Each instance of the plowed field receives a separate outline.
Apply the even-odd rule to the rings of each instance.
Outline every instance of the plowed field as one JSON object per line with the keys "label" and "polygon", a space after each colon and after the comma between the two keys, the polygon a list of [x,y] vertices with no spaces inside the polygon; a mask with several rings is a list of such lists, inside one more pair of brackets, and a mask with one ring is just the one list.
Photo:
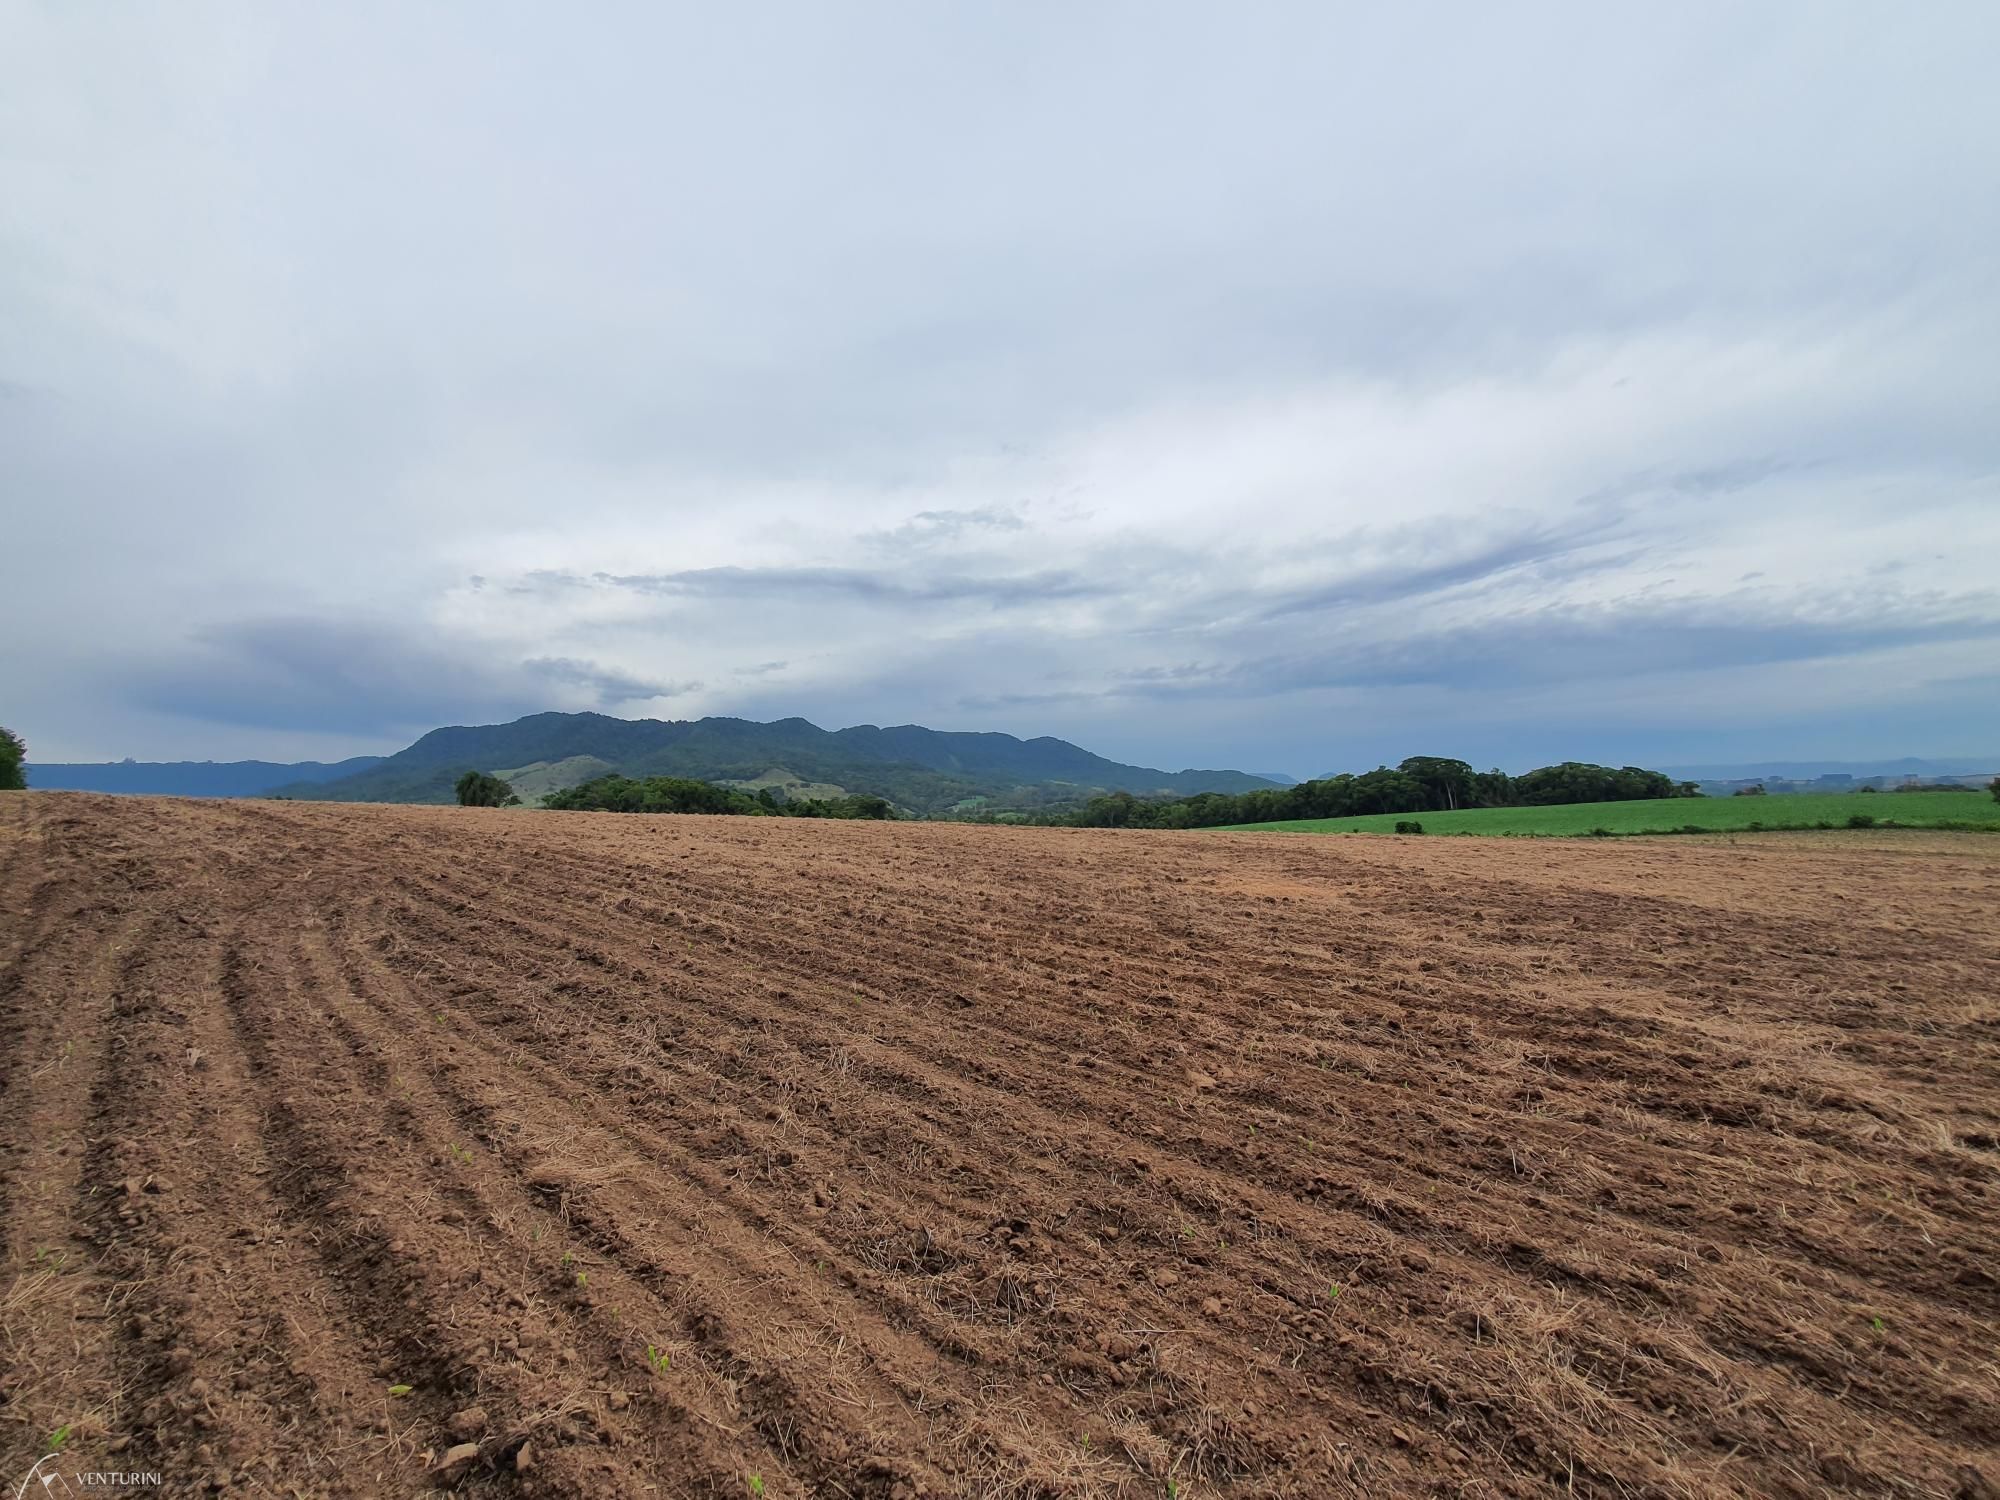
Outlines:
{"label": "plowed field", "polygon": [[1229,836],[150,800],[33,793],[0,797],[1,1484],[7,1493],[53,1441],[66,1471],[157,1471],[167,1494],[696,1496],[1995,1495],[2000,1471],[2000,840],[1968,834],[1555,843]]}

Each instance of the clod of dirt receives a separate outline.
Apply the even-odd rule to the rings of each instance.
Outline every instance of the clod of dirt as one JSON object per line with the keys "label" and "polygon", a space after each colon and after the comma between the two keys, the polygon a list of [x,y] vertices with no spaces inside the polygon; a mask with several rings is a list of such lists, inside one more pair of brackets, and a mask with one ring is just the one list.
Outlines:
{"label": "clod of dirt", "polygon": [[460,1471],[479,1456],[479,1445],[473,1442],[463,1442],[450,1448],[436,1466],[434,1472],[440,1475],[446,1475]]}
{"label": "clod of dirt", "polygon": [[447,1429],[453,1437],[463,1441],[475,1438],[484,1432],[489,1422],[488,1414],[482,1406],[472,1406],[453,1413],[447,1423]]}
{"label": "clod of dirt", "polygon": [[1111,1380],[1116,1378],[1117,1372],[1112,1362],[1099,1354],[1084,1350],[1072,1350],[1066,1352],[1059,1361],[1063,1369],[1073,1375],[1085,1379]]}
{"label": "clod of dirt", "polygon": [[513,1465],[517,1473],[527,1473],[533,1466],[535,1461],[532,1444],[524,1441],[514,1455]]}
{"label": "clod of dirt", "polygon": [[607,1406],[614,1411],[624,1411],[630,1406],[629,1396],[621,1391],[613,1391],[607,1395]]}
{"label": "clod of dirt", "polygon": [[1161,1288],[1171,1288],[1179,1283],[1180,1277],[1178,1273],[1169,1269],[1158,1272],[1154,1278],[1155,1285]]}

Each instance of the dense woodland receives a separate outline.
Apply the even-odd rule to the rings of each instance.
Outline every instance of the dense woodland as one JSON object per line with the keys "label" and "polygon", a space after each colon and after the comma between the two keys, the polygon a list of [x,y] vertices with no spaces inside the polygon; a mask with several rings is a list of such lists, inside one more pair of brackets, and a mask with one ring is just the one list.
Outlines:
{"label": "dense woodland", "polygon": [[1078,809],[1037,817],[1000,819],[1072,826],[1165,828],[1186,828],[1393,813],[1440,811],[1461,808],[1529,806],[1692,797],[1701,794],[1693,782],[1678,782],[1658,771],[1567,762],[1512,776],[1500,770],[1477,772],[1464,760],[1419,756],[1361,774],[1340,774],[1291,786],[1234,795],[1210,793],[1175,799],[1144,799],[1120,792],[1094,796]]}
{"label": "dense woodland", "polygon": [[821,800],[779,798],[769,787],[752,793],[695,779],[662,776],[636,779],[610,774],[546,796],[543,806],[556,810],[656,813],[695,813],[847,819],[891,819],[897,815],[892,804],[877,795],[853,795]]}

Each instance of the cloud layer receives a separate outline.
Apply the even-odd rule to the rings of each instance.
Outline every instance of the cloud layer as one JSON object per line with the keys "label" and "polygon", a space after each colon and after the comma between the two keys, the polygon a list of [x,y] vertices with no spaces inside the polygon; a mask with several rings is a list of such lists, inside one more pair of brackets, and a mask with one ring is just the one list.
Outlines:
{"label": "cloud layer", "polygon": [[1232,13],[1204,7],[621,9],[583,21],[531,6],[27,8],[0,49],[0,629],[0,712],[43,758],[306,755],[392,748],[432,725],[559,707],[685,718],[711,712],[1059,734],[1126,761],[1318,770],[1429,751],[1518,766],[1557,755],[1654,760],[2000,751],[1991,665],[2000,627],[2000,106],[1987,78],[2000,12],[1971,3],[1932,6],[1922,27],[1865,11],[1691,6],[1642,17],[1587,6],[1430,18],[1299,4]]}

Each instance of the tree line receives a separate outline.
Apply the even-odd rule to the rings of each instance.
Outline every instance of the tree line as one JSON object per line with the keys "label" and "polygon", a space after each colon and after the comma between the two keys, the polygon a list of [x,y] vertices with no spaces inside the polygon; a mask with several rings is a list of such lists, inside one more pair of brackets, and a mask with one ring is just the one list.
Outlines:
{"label": "tree line", "polygon": [[1097,795],[1073,811],[1020,821],[1094,827],[1185,828],[1366,815],[1435,812],[1464,808],[1532,806],[1701,796],[1694,782],[1677,782],[1663,773],[1636,767],[1615,768],[1569,761],[1513,776],[1496,769],[1479,773],[1463,760],[1415,755],[1390,768],[1310,780],[1290,787],[1263,789],[1237,795],[1206,793],[1175,799],[1141,798],[1125,791]]}
{"label": "tree line", "polygon": [[768,786],[753,793],[696,779],[666,776],[635,779],[612,773],[548,795],[542,802],[549,809],[651,813],[691,813],[873,820],[895,819],[895,807],[883,797],[856,793],[832,799],[781,799]]}

